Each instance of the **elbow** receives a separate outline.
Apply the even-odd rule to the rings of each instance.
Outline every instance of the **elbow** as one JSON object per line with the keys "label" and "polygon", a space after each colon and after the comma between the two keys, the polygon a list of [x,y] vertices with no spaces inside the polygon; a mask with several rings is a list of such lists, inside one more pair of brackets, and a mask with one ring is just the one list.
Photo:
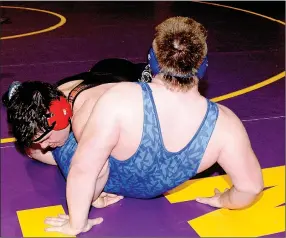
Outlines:
{"label": "elbow", "polygon": [[261,176],[259,180],[257,182],[253,183],[252,187],[251,188],[251,192],[254,194],[258,196],[259,195],[260,195],[264,188],[264,182],[262,176]]}
{"label": "elbow", "polygon": [[243,189],[241,189],[248,193],[256,196],[260,195],[264,188],[264,183],[262,175],[259,176],[256,176],[258,177],[251,179],[253,180],[249,180],[245,185],[245,188]]}
{"label": "elbow", "polygon": [[242,206],[237,209],[244,209],[248,208],[252,206],[258,201],[259,201],[262,195],[262,192],[264,188],[263,183],[257,183],[259,184],[254,184],[252,187],[248,188],[245,194],[245,203],[240,205]]}
{"label": "elbow", "polygon": [[262,183],[257,185],[253,188],[252,192],[256,195],[258,195],[256,196],[260,195],[264,188],[264,184]]}
{"label": "elbow", "polygon": [[261,195],[264,188],[264,186],[263,182],[257,182],[250,185],[249,183],[247,187],[241,188],[240,189],[236,188],[234,189],[239,193],[236,193],[236,198],[233,200],[237,201],[233,203],[231,207],[231,209],[243,209],[247,208],[251,206],[258,201]]}
{"label": "elbow", "polygon": [[247,188],[246,189],[242,189],[242,193],[243,191],[243,190],[250,195],[254,196],[255,197],[259,196],[263,190],[264,189],[264,185],[263,181],[258,181],[260,182],[254,183]]}

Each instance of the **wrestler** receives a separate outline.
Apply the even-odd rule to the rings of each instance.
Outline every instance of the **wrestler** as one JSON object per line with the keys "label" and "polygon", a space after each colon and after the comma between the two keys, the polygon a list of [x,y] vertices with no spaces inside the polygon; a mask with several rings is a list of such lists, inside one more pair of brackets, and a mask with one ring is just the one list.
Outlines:
{"label": "wrestler", "polygon": [[[201,24],[189,18],[181,17],[175,17],[166,20],[156,27],[156,34],[151,48],[149,52],[149,63],[153,76],[152,82],[148,83],[121,82],[109,88],[97,101],[89,111],[87,121],[78,138],[69,140],[70,147],[63,146],[64,150],[63,155],[69,154],[63,163],[67,170],[67,201],[70,215],[57,218],[47,218],[46,223],[52,225],[47,231],[56,231],[71,235],[75,235],[89,230],[95,225],[102,222],[102,218],[88,219],[89,208],[92,202],[103,192],[144,199],[153,198],[179,185],[218,162],[230,177],[233,185],[228,191],[218,192],[211,198],[198,198],[198,201],[216,207],[222,207],[230,209],[241,209],[251,205],[263,189],[263,183],[261,169],[257,159],[253,151],[246,131],[238,117],[229,109],[221,105],[214,103],[200,95],[198,88],[198,80],[205,72],[207,65],[207,57],[206,30]],[[38,128],[38,136],[42,136],[43,132]]]}
{"label": "wrestler", "polygon": [[[88,118],[88,115],[96,102],[104,92],[119,82],[125,81],[152,80],[148,72],[148,68],[144,69],[147,64],[134,64],[128,60],[120,59],[106,59],[100,61],[91,68],[89,72],[81,73],[61,80],[54,85],[48,83],[38,82],[16,82],[12,83],[8,92],[4,94],[2,101],[7,107],[8,121],[11,123],[14,136],[16,137],[19,148],[24,150],[29,157],[50,165],[58,165],[61,171],[66,178],[68,167],[65,163],[71,159],[69,151],[71,143],[79,139]],[[92,205],[98,208],[110,205],[118,201],[124,197],[102,192],[100,198],[93,201]],[[142,69],[145,73],[141,75]],[[66,155],[63,151],[67,151]]]}
{"label": "wrestler", "polygon": [[45,222],[53,226],[49,231],[56,231],[74,235],[87,231],[100,222],[95,219],[88,219],[89,206],[93,196],[99,195],[102,190],[125,196],[140,198],[153,198],[175,187],[218,162],[231,179],[233,186],[224,192],[215,191],[215,195],[210,198],[198,198],[197,201],[216,207],[221,207],[231,209],[241,209],[251,205],[262,191],[264,187],[260,165],[252,149],[246,130],[237,116],[229,109],[219,104],[214,103],[200,95],[198,91],[198,77],[205,71],[207,64],[207,57],[206,30],[202,25],[190,18],[176,17],[167,20],[156,27],[156,33],[149,55],[149,63],[151,67],[153,78],[151,83],[120,83],[108,90],[98,101],[92,111],[77,146],[74,150],[67,177],[67,200],[69,208],[69,216],[62,217],[60,221],[55,218],[50,218]]}

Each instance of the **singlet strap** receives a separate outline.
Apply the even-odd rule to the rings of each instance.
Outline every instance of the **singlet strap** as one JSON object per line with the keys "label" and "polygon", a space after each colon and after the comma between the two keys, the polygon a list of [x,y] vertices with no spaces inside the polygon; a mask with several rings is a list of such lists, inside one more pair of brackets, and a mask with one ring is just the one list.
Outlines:
{"label": "singlet strap", "polygon": [[143,92],[143,96],[144,114],[144,124],[152,125],[158,129],[159,124],[158,123],[158,118],[155,104],[152,93],[152,90],[148,84],[149,83],[143,82],[137,82],[141,87]]}
{"label": "singlet strap", "polygon": [[99,85],[97,84],[86,84],[83,82],[81,83],[71,90],[68,96],[68,102],[71,103],[73,109],[74,103],[78,95],[82,92],[88,89]]}

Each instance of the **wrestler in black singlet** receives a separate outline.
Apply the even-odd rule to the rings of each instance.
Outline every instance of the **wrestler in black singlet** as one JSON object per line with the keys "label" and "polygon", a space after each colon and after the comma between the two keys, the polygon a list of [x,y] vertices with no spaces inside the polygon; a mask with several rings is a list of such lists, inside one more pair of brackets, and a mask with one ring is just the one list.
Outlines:
{"label": "wrestler in black singlet", "polygon": [[[151,81],[151,76],[148,65],[144,63],[135,64],[129,61],[124,59],[111,58],[109,59],[105,59],[98,62],[91,68],[89,72],[85,72],[69,77],[63,79],[59,81],[55,84],[57,87],[65,83],[77,80],[84,80],[80,84],[75,87],[70,94],[69,101],[73,104],[77,96],[83,91],[90,88],[98,86],[102,84],[124,82]],[[6,93],[2,97],[2,101],[5,106],[8,98]]]}

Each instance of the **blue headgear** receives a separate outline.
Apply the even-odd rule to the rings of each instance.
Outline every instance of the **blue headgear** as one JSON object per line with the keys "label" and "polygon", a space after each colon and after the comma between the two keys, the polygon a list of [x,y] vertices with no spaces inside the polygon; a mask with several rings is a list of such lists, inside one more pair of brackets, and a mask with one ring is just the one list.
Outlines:
{"label": "blue headgear", "polygon": [[[192,76],[196,76],[200,79],[202,79],[204,77],[206,70],[208,66],[208,60],[207,56],[205,56],[202,63],[201,64],[197,70],[197,71],[195,74],[191,73],[184,75],[178,75],[168,74],[171,76],[179,77],[184,78],[188,78]],[[148,62],[149,64],[153,75],[159,74],[161,72],[162,74],[157,58],[153,49],[153,47],[151,47],[148,54]]]}

